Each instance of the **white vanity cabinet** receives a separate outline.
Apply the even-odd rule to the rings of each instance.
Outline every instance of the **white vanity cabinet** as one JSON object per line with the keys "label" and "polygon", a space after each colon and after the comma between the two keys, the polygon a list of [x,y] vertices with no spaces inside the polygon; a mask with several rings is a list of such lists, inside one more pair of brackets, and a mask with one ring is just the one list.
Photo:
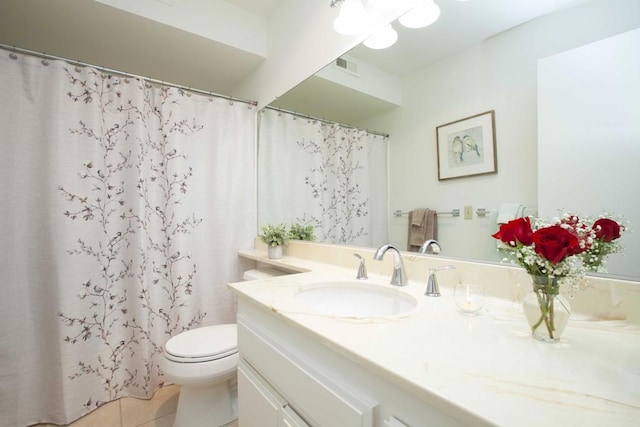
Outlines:
{"label": "white vanity cabinet", "polygon": [[332,378],[327,366],[323,366],[295,346],[276,327],[265,328],[265,321],[242,312],[238,318],[238,338],[240,355],[238,384],[239,390],[239,422],[243,427],[290,426],[294,427],[305,426],[373,427],[373,414],[376,404],[365,396],[360,396],[357,390],[349,390]]}
{"label": "white vanity cabinet", "polygon": [[238,374],[239,400],[239,423],[242,427],[299,426],[326,427],[366,427],[409,426],[414,427],[434,425],[445,427],[465,425],[440,411],[379,375],[375,370],[367,369],[341,352],[334,350],[330,342],[322,342],[302,326],[263,306],[241,296],[238,301],[238,340],[240,359]]}
{"label": "white vanity cabinet", "polygon": [[239,403],[243,427],[307,427],[309,426],[295,411],[286,401],[283,397],[276,392],[256,371],[243,360],[241,360],[238,369]]}

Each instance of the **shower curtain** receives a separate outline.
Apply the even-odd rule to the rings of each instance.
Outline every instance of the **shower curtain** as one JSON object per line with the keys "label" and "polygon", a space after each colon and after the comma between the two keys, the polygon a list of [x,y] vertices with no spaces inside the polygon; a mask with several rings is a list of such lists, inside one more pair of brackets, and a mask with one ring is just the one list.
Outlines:
{"label": "shower curtain", "polygon": [[118,77],[94,69],[0,50],[0,212],[2,249],[0,267],[2,278],[0,348],[0,425],[14,427],[46,422],[66,424],[107,402],[126,396],[149,398],[164,382],[159,366],[165,341],[173,335],[196,326],[235,322],[233,299],[225,283],[240,280],[237,250],[252,247],[256,221],[255,194],[255,107],[249,104],[195,94],[175,88],[154,86],[142,79]]}
{"label": "shower curtain", "polygon": [[388,243],[387,196],[387,146],[388,138],[363,130],[325,121],[299,117],[293,114],[267,108],[259,113],[258,188],[258,216],[260,225],[283,223],[287,225],[297,223],[314,226],[316,241],[330,243],[372,247]]}

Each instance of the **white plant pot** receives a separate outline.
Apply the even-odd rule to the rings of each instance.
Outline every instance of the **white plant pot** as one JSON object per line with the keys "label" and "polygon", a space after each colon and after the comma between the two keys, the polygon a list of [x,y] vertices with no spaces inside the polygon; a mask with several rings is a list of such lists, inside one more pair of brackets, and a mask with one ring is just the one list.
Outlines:
{"label": "white plant pot", "polygon": [[271,259],[281,259],[282,257],[282,253],[283,251],[282,246],[277,246],[273,247],[269,246],[268,249],[268,258]]}

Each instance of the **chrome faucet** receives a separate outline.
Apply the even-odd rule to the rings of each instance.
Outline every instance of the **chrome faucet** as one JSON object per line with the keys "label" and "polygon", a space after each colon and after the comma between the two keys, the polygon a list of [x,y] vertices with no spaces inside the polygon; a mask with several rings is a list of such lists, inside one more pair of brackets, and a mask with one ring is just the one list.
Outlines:
{"label": "chrome faucet", "polygon": [[396,286],[404,286],[408,285],[408,278],[407,280],[404,264],[400,252],[392,245],[387,244],[379,247],[376,251],[374,255],[374,259],[379,261],[382,260],[385,254],[388,250],[392,251],[394,258],[394,267],[390,283]]}
{"label": "chrome faucet", "polygon": [[433,297],[437,297],[441,296],[437,280],[435,273],[438,271],[443,270],[453,269],[457,268],[453,265],[447,265],[442,267],[432,268],[429,269],[429,274],[427,288],[425,294],[427,296]]}
{"label": "chrome faucet", "polygon": [[365,261],[363,257],[358,254],[353,254],[354,256],[360,260],[360,262],[358,270],[356,279],[359,280],[366,280],[368,277],[366,270]]}
{"label": "chrome faucet", "polygon": [[442,249],[440,245],[436,240],[431,239],[426,241],[425,241],[421,247],[420,248],[418,252],[422,254],[432,254],[436,255],[441,253]]}

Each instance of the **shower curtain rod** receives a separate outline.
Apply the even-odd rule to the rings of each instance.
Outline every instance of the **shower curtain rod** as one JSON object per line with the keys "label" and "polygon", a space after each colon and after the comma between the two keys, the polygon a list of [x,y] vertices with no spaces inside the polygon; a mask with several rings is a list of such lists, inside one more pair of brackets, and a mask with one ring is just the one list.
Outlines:
{"label": "shower curtain rod", "polygon": [[[109,68],[54,55],[22,48],[15,46],[0,43],[0,48],[9,52],[25,54],[45,59],[58,60],[74,65],[85,67],[91,67],[110,74],[126,77],[136,78],[148,82],[179,89],[202,95],[213,96],[232,101],[245,103],[256,106],[257,102],[225,95],[172,83],[156,79]],[[266,108],[313,120],[317,120],[329,124],[336,123],[344,127],[354,129],[361,129],[354,126],[336,122],[276,107],[268,106]],[[369,133],[387,138],[389,134],[367,129],[362,129]]]}
{"label": "shower curtain rod", "polygon": [[25,54],[45,59],[54,60],[60,60],[74,66],[91,67],[110,74],[138,79],[151,83],[158,84],[163,86],[175,88],[197,94],[217,97],[235,102],[240,102],[256,106],[257,102],[211,92],[168,82],[138,75],[122,71],[83,62],[45,53],[46,52],[39,52],[0,43],[0,48],[9,52]]}
{"label": "shower curtain rod", "polygon": [[332,124],[337,124],[344,127],[352,129],[358,129],[363,130],[374,135],[383,136],[381,137],[388,138],[389,134],[371,130],[359,128],[351,125],[347,125],[342,123],[337,123],[337,122],[300,113],[276,107],[271,106],[267,106],[263,108],[271,109],[276,111],[291,114],[303,118],[320,121],[325,123]]}

